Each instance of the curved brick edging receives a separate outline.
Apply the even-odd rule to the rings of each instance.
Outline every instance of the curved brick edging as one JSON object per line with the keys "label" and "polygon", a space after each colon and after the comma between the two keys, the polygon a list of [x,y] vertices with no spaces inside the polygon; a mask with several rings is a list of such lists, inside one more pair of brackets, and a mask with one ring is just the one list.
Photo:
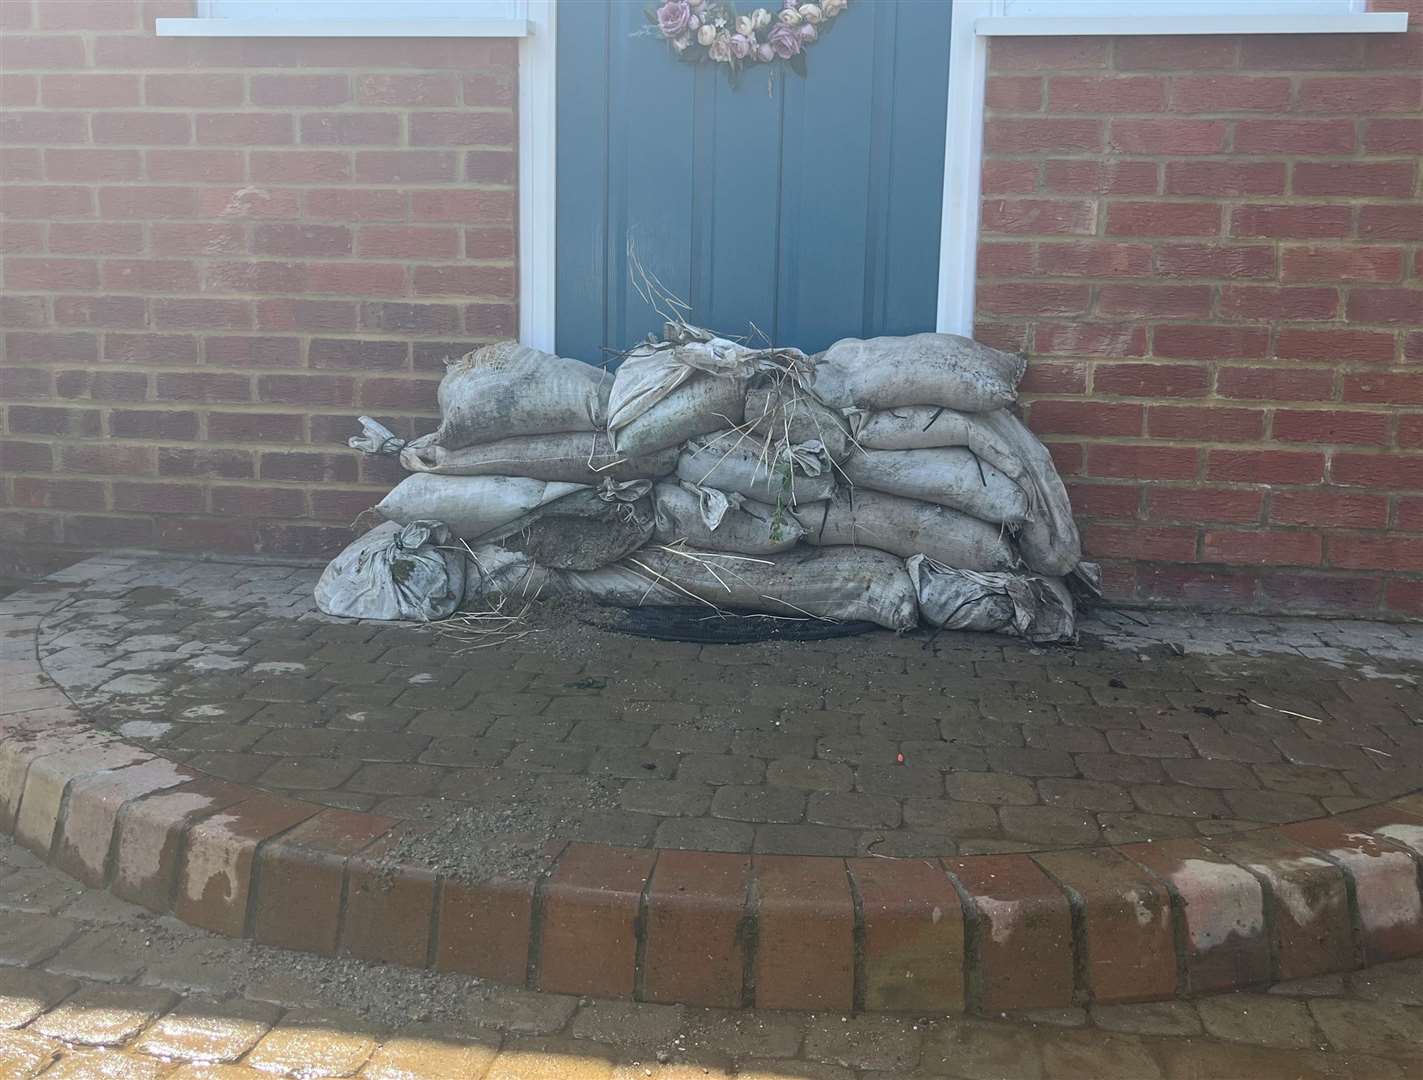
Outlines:
{"label": "curved brick edging", "polygon": [[41,616],[69,593],[41,585],[0,602],[0,829],[82,882],[214,932],[294,949],[467,973],[492,981],[554,992],[707,1006],[934,1011],[999,1010],[1162,999],[1339,971],[1423,953],[1423,794],[1333,816],[1202,841],[1186,839],[1044,853],[913,859],[777,856],[560,845],[549,872],[537,880],[463,884],[412,864],[389,864],[381,857],[413,823],[285,799],[198,773],[93,729],[39,667],[34,638]]}

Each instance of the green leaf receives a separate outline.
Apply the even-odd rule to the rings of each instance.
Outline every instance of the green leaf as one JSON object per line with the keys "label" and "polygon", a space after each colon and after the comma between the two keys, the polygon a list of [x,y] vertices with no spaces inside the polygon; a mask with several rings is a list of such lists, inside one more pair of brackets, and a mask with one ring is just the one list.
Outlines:
{"label": "green leaf", "polygon": [[787,63],[791,70],[804,79],[807,75],[807,67],[805,53],[801,52],[794,55],[788,59]]}

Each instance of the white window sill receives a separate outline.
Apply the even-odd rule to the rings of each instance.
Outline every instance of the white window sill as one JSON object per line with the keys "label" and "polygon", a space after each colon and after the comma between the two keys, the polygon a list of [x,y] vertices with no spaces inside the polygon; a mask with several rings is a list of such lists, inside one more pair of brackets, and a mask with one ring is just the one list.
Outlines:
{"label": "white window sill", "polygon": [[1308,15],[1286,18],[1277,14],[1251,15],[1154,16],[1144,15],[1117,18],[1014,16],[986,16],[975,20],[975,33],[980,36],[1175,35],[1388,33],[1406,31],[1408,23],[1408,13],[1361,13],[1340,15]]}
{"label": "white window sill", "polygon": [[527,19],[346,19],[342,20],[253,18],[160,18],[155,21],[156,36],[181,37],[368,37],[383,38],[406,37],[431,38],[515,38],[530,36],[531,28]]}

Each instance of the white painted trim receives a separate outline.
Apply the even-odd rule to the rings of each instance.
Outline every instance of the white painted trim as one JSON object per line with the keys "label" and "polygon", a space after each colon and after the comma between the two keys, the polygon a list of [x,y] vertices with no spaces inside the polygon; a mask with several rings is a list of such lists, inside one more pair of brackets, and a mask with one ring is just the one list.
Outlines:
{"label": "white painted trim", "polygon": [[476,37],[523,38],[531,33],[531,19],[342,19],[338,20],[263,18],[242,19],[230,18],[159,18],[155,20],[156,36],[179,37],[298,37],[463,38]]}
{"label": "white painted trim", "polygon": [[952,12],[939,266],[939,297],[936,326],[939,331],[971,336],[973,327],[987,55],[987,39],[972,32],[976,22],[993,11],[993,0],[956,0]]}
{"label": "white painted trim", "polygon": [[973,25],[977,35],[985,36],[1181,35],[1393,33],[1407,30],[1408,13],[1359,13],[1339,15],[1310,15],[1287,17],[1277,14],[1242,15],[1180,16],[1135,15],[1119,18],[1008,16],[989,16],[978,18]]}
{"label": "white painted trim", "polygon": [[557,0],[529,0],[528,15],[533,32],[519,43],[519,130],[518,161],[519,185],[519,338],[524,344],[548,352],[554,352],[556,318],[557,62]]}

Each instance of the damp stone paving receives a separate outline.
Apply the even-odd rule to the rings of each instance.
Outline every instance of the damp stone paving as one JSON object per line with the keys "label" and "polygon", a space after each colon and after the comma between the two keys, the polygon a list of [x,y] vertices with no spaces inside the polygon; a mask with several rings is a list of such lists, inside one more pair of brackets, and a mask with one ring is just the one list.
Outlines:
{"label": "damp stone paving", "polygon": [[499,847],[502,873],[552,840],[771,854],[925,856],[1030,851],[1227,833],[1350,810],[1423,787],[1423,625],[1099,609],[1082,622],[1079,647],[1038,647],[997,635],[880,632],[824,642],[703,645],[648,640],[605,630],[576,610],[532,609],[514,641],[451,633],[447,627],[335,620],[316,611],[311,596],[319,568],[263,562],[105,556],[102,571],[43,619],[38,638],[42,666],[89,719],[154,752],[207,774],[309,801],[434,824],[428,861]]}

